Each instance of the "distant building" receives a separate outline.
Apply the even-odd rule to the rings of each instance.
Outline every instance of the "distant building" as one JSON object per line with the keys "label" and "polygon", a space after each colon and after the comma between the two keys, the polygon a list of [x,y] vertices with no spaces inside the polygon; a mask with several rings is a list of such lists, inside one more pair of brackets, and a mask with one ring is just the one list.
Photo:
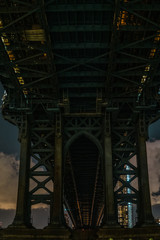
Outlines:
{"label": "distant building", "polygon": [[160,218],[154,220],[156,220],[156,224],[157,222],[160,226]]}
{"label": "distant building", "polygon": [[[118,205],[118,220],[119,224],[125,228],[133,228],[131,227],[135,226],[137,217],[136,209],[137,209],[136,205],[130,202],[127,203],[125,202]],[[124,188],[123,190],[123,194],[132,194],[131,189],[127,188]],[[125,181],[130,181],[130,175],[122,175],[121,178]],[[129,166],[126,166],[126,169],[129,170],[130,170]],[[119,182],[120,185],[123,183]]]}

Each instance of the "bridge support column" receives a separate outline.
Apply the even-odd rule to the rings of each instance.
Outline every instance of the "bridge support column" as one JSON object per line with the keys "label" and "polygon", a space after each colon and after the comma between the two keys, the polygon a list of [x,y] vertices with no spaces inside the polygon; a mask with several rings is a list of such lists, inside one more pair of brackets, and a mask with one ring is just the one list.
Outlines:
{"label": "bridge support column", "polygon": [[104,124],[105,129],[104,140],[104,167],[105,185],[105,200],[104,223],[104,227],[110,227],[110,226],[114,227],[118,225],[116,219],[115,207],[114,200],[113,180],[113,172],[112,155],[112,151],[111,134],[110,117],[110,113],[108,113],[107,115],[106,113]]}
{"label": "bridge support column", "polygon": [[54,185],[53,204],[50,223],[46,230],[52,232],[56,238],[57,240],[60,239],[69,239],[70,237],[70,233],[67,228],[65,228],[64,218],[63,207],[63,174],[62,170],[63,166],[62,155],[62,142],[61,123],[61,114],[57,114],[56,119],[55,139],[55,145],[54,164]]}
{"label": "bridge support column", "polygon": [[53,208],[53,212],[52,223],[56,225],[62,225],[63,204],[62,201],[62,164],[62,136],[60,135],[56,135],[55,140],[55,157],[54,174],[54,193]]}
{"label": "bridge support column", "polygon": [[138,225],[146,226],[144,225],[152,224],[154,223],[154,219],[152,214],[151,205],[150,195],[149,184],[148,170],[147,161],[146,142],[146,130],[145,117],[143,113],[143,116],[140,116],[137,131],[137,159],[139,171],[139,204],[138,208],[139,216],[139,221]]}
{"label": "bridge support column", "polygon": [[28,121],[26,118],[23,122],[23,126],[21,130],[20,128],[20,162],[19,175],[18,190],[17,201],[16,214],[12,225],[11,226],[23,227],[27,226],[25,227],[31,226],[30,221],[30,211],[28,201],[29,183],[29,179],[28,172],[30,164],[30,133],[28,125]]}
{"label": "bridge support column", "polygon": [[51,219],[50,224],[47,229],[53,230],[57,240],[62,238],[63,235],[65,237],[62,239],[66,239],[70,237],[70,233],[67,228],[65,228],[64,216],[63,207],[63,174],[62,170],[63,166],[62,155],[62,142],[61,123],[61,115],[59,114],[58,113],[56,117],[55,142],[55,146],[54,165],[54,187],[53,208],[52,206],[53,211],[51,214]]}
{"label": "bridge support column", "polygon": [[51,216],[51,219],[49,227],[60,227],[64,224],[62,222],[63,210],[63,198],[62,200],[63,192],[62,173],[62,143],[61,124],[61,118],[60,114],[57,114],[56,119],[55,139],[55,144],[54,163],[54,191],[53,204]]}

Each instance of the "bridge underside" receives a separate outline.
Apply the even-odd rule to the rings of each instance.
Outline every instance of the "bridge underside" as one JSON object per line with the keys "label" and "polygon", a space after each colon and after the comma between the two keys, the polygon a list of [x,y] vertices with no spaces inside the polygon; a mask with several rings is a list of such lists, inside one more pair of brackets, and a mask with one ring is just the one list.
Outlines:
{"label": "bridge underside", "polygon": [[[30,0],[26,1],[10,0],[0,0],[0,45],[1,49],[0,58],[0,79],[6,92],[3,98],[2,112],[5,119],[19,128],[19,140],[21,144],[19,180],[16,215],[12,225],[7,229],[0,231],[0,239],[9,240],[20,239],[24,240],[33,239],[45,240],[52,239],[68,239],[72,234],[72,239],[87,239],[144,240],[148,239],[160,240],[160,230],[154,223],[151,208],[145,143],[148,137],[147,130],[149,124],[159,118],[159,106],[160,92],[159,88],[160,64],[160,3],[155,0],[92,0],[88,1],[80,0]],[[40,230],[33,229],[31,223],[31,209],[38,204],[50,206],[50,222],[47,228]],[[69,222],[64,217],[64,208],[66,209]]]}

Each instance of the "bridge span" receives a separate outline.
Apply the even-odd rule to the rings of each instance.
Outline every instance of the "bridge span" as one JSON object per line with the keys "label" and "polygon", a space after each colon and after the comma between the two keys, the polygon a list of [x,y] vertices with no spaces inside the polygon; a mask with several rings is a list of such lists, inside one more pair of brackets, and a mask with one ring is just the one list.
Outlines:
{"label": "bridge span", "polygon": [[[6,229],[0,230],[0,240],[7,240],[48,240],[52,239],[120,240],[160,240],[160,229],[156,224],[152,215],[149,186],[146,147],[146,141],[148,137],[148,125],[160,118],[160,98],[160,1],[154,0],[8,0],[0,0],[0,80],[5,90],[3,99],[2,112],[4,118],[19,129],[20,153],[20,163],[16,213],[13,223]],[[31,209],[38,204],[50,208],[50,220],[48,226],[42,230],[34,229],[31,222]],[[64,208],[68,212],[64,216]]]}

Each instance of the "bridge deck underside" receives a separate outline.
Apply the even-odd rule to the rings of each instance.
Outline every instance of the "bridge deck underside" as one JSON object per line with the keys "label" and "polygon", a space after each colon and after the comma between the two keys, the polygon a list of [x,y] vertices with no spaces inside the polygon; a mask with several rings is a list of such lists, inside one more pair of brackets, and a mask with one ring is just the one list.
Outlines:
{"label": "bridge deck underside", "polygon": [[[160,36],[160,3],[154,0],[143,0],[139,1],[131,0],[118,1],[104,0],[91,0],[87,2],[83,0],[53,1],[32,0],[26,1],[0,0],[0,27],[1,37],[0,44],[1,48],[0,63],[0,79],[8,95],[6,99],[10,104],[7,109],[10,115],[17,115],[27,111],[32,114],[32,121],[38,120],[52,119],[54,111],[60,106],[64,115],[71,114],[83,114],[94,113],[99,114],[103,111],[112,112],[113,128],[119,120],[135,119],[137,111],[144,108],[149,117],[156,114],[157,108],[160,70],[159,65],[160,56],[159,52]],[[85,144],[86,139],[81,138],[70,147],[66,158],[65,177],[69,185],[65,182],[66,200],[71,210],[70,215],[76,226],[85,228],[94,227],[100,222],[99,215],[103,213],[104,198],[102,172],[102,166],[99,162],[100,157],[98,151],[92,145],[93,143],[89,141]],[[134,143],[134,139],[129,140]],[[117,141],[116,137],[113,142]]]}

